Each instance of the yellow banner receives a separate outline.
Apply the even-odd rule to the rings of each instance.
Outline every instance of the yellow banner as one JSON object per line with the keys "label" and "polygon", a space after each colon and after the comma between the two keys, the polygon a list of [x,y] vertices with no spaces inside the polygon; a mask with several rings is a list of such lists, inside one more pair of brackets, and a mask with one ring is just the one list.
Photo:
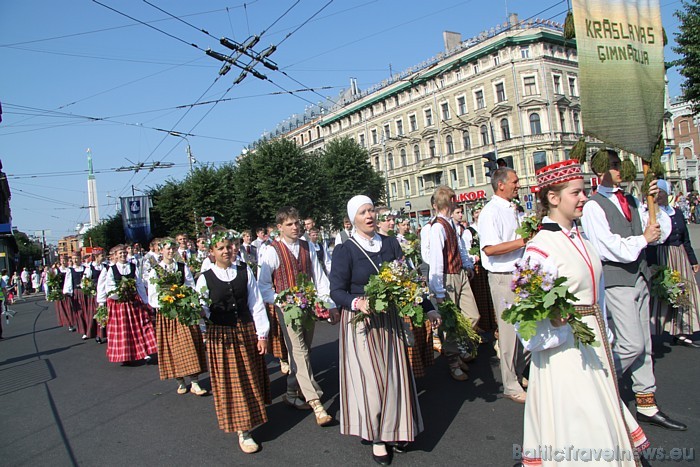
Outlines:
{"label": "yellow banner", "polygon": [[663,36],[659,0],[573,0],[573,9],[579,65],[580,94],[584,132],[608,144],[649,159],[663,129],[664,102],[664,75]]}

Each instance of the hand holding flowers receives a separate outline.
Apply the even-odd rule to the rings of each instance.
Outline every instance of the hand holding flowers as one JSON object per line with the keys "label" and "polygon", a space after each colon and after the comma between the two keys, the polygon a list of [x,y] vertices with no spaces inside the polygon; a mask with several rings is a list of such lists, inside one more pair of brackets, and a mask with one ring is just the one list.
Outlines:
{"label": "hand holding flowers", "polygon": [[295,285],[279,293],[276,298],[275,302],[283,312],[285,325],[290,325],[296,332],[302,328],[309,329],[313,323],[314,319],[328,319],[330,314],[325,303],[318,298],[314,284],[309,279],[305,274],[301,273],[297,276]]}

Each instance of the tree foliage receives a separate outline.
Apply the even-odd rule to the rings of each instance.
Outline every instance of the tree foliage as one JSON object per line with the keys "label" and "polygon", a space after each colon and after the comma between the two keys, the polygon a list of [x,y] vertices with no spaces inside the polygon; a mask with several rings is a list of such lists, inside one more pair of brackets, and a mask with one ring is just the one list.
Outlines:
{"label": "tree foliage", "polygon": [[13,234],[17,243],[20,259],[18,267],[34,267],[35,261],[40,261],[42,258],[43,251],[40,243],[32,240],[24,233],[16,230]]}
{"label": "tree foliage", "polygon": [[680,68],[679,72],[685,79],[681,86],[684,99],[691,103],[694,116],[700,112],[700,4],[697,0],[681,0],[682,9],[676,10],[675,15],[679,20],[679,32],[675,34],[677,46],[672,49],[682,57],[673,63]]}
{"label": "tree foliage", "polygon": [[[153,232],[155,236],[173,235],[178,232],[196,233],[193,218],[196,211],[197,221],[202,216],[215,216],[215,224],[239,230],[273,224],[277,210],[284,206],[292,206],[298,209],[302,217],[312,217],[321,225],[339,227],[345,214],[347,201],[356,194],[366,194],[376,201],[384,196],[384,180],[370,165],[367,152],[351,139],[333,140],[324,151],[307,154],[293,142],[284,138],[262,142],[255,150],[240,158],[237,162],[219,167],[200,167],[181,181],[171,180],[151,190]],[[199,223],[198,230],[204,228]]]}
{"label": "tree foliage", "polygon": [[126,242],[121,215],[117,213],[106,219],[96,226],[88,230],[83,236],[83,246],[101,247],[107,251],[114,246]]}

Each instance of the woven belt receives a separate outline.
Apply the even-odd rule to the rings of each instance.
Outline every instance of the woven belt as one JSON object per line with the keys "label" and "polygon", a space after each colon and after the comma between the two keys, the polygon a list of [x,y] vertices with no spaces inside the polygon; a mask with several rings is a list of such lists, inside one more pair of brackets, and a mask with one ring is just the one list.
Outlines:
{"label": "woven belt", "polygon": [[597,304],[593,305],[579,305],[575,306],[576,311],[582,315],[583,316],[587,316],[594,315],[599,308],[600,307]]}

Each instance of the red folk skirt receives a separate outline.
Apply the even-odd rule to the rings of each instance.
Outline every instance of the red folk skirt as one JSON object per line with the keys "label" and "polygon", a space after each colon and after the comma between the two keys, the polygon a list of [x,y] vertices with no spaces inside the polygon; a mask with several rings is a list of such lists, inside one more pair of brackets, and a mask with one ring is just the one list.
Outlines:
{"label": "red folk skirt", "polygon": [[91,297],[86,297],[81,289],[75,289],[73,292],[72,302],[76,320],[76,325],[77,329],[80,334],[87,335],[91,324],[94,313],[90,314],[89,313],[87,302]]}
{"label": "red folk skirt", "polygon": [[76,321],[75,316],[75,312],[73,306],[73,302],[72,298],[68,296],[64,296],[61,300],[54,302],[57,314],[57,318],[59,326],[73,326]]}
{"label": "red folk skirt", "polygon": [[288,353],[278,317],[274,305],[266,305],[268,318],[270,323],[270,329],[268,339],[272,354],[276,358],[286,361],[288,360]]}
{"label": "red folk skirt", "polygon": [[265,405],[271,403],[270,390],[270,382],[264,356],[257,353],[257,337],[253,323],[239,323],[236,327],[208,324],[206,336],[207,340],[206,344],[211,384],[219,427],[226,432],[233,432],[250,430],[267,421],[267,417]]}
{"label": "red folk skirt", "polygon": [[120,302],[111,299],[107,300],[109,319],[107,326],[107,357],[110,362],[124,362],[143,359],[147,356],[157,352],[157,347],[154,328],[147,307],[138,296],[131,302]]}

